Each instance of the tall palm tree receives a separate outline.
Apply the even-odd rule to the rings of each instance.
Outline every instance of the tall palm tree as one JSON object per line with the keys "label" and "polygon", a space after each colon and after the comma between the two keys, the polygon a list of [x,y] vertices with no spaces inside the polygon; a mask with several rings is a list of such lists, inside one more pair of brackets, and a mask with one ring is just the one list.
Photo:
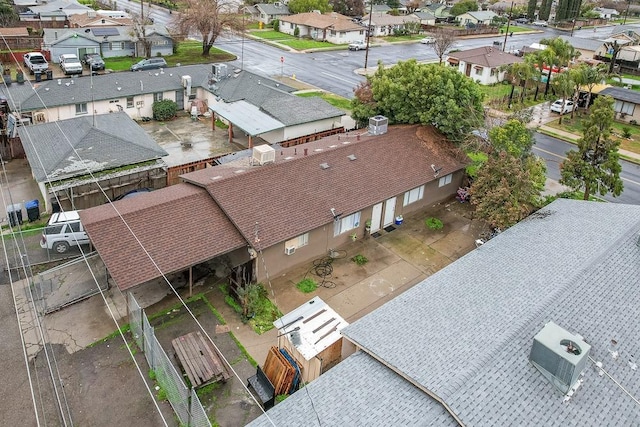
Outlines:
{"label": "tall palm tree", "polygon": [[[568,98],[571,98],[574,92],[574,82],[571,78],[571,74],[567,72],[560,73],[554,78],[553,83],[554,88],[557,94],[562,97],[564,107]],[[559,124],[563,123],[562,122],[563,116],[562,112],[560,113]]]}
{"label": "tall palm tree", "polygon": [[552,77],[552,71],[554,66],[562,67],[566,67],[576,58],[580,55],[580,52],[575,49],[570,43],[557,37],[552,39],[543,39],[539,42],[547,47],[539,54],[539,55],[546,65],[550,67],[550,70],[544,95],[547,95]]}

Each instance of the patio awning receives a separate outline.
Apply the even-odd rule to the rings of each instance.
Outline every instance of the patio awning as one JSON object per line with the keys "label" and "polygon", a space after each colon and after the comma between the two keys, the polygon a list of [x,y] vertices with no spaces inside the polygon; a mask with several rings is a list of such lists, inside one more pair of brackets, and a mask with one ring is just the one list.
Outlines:
{"label": "patio awning", "polygon": [[221,102],[211,105],[210,108],[213,112],[225,118],[235,126],[239,127],[249,135],[256,136],[271,131],[284,128],[284,124],[263,112],[257,107],[245,101],[241,100],[230,103]]}

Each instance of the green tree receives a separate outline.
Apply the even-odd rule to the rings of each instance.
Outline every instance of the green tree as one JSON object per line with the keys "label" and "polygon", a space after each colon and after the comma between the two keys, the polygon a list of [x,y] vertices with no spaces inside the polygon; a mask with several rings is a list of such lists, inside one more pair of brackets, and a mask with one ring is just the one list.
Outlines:
{"label": "green tree", "polygon": [[537,0],[529,0],[527,6],[527,18],[532,21],[535,17],[535,13],[537,5]]}
{"label": "green tree", "polygon": [[540,5],[539,12],[539,19],[546,21],[549,19],[550,14],[553,2],[553,0],[542,0],[541,7]]}
{"label": "green tree", "polygon": [[507,69],[512,79],[512,88],[509,101],[510,106],[516,83],[521,87],[520,102],[523,102],[527,87],[527,83],[532,80],[535,74],[535,70],[529,62],[524,62],[514,63],[508,66]]}
{"label": "green tree", "polygon": [[583,199],[588,200],[591,194],[597,193],[603,196],[610,192],[614,197],[620,195],[623,189],[623,183],[620,178],[621,166],[619,162],[619,142],[611,139],[611,128],[614,120],[613,99],[607,96],[599,96],[595,101],[588,119],[583,122],[583,136],[578,142],[578,150],[573,150],[567,153],[567,159],[560,165],[561,175],[560,182],[576,190],[584,189]]}
{"label": "green tree", "polygon": [[494,150],[501,151],[505,151],[511,155],[518,158],[523,158],[530,155],[531,149],[534,143],[532,132],[528,129],[524,123],[516,119],[511,119],[501,126],[496,126],[489,131],[489,139]]}
{"label": "green tree", "polygon": [[331,12],[331,7],[328,0],[290,0],[288,4],[289,9],[292,14],[304,13],[311,12],[317,10],[322,13]]}
{"label": "green tree", "polygon": [[10,1],[4,0],[0,0],[0,27],[10,27],[19,22],[19,17],[12,5]]}
{"label": "green tree", "polygon": [[506,228],[516,223],[529,215],[534,208],[540,204],[540,192],[544,188],[545,178],[545,166],[543,160],[531,155],[521,158],[513,156],[506,151],[499,151],[489,157],[487,161],[479,170],[477,176],[470,189],[471,196],[471,203],[475,205],[477,216],[489,222],[493,227]]}
{"label": "green tree", "polygon": [[411,124],[415,123],[432,124],[446,135],[455,140],[461,139],[482,120],[483,112],[481,101],[483,96],[475,82],[450,67],[442,67],[436,64],[419,64],[413,59],[405,62],[400,62],[394,67],[385,69],[381,64],[374,75],[367,77],[367,83],[360,85],[355,92],[355,97],[352,103],[352,116],[359,124],[364,125],[372,115],[380,114],[386,116],[392,124],[403,123]]}
{"label": "green tree", "polygon": [[[573,81],[569,72],[564,72],[556,75],[552,82],[554,88],[557,95],[561,97],[563,101],[563,105],[565,105],[568,99],[572,98],[575,90]],[[562,124],[563,115],[561,112],[558,124]]]}
{"label": "green tree", "polygon": [[478,11],[478,3],[474,0],[462,0],[454,5],[451,9],[449,13],[453,16],[458,16],[471,11]]}
{"label": "green tree", "polygon": [[575,49],[568,41],[556,37],[551,39],[543,39],[539,42],[547,47],[541,52],[537,53],[538,61],[543,64],[549,66],[550,69],[545,88],[545,96],[547,95],[551,80],[554,78],[551,71],[555,66],[562,67],[567,67],[569,63],[579,56],[580,52]]}
{"label": "green tree", "polygon": [[363,0],[329,0],[329,3],[333,11],[342,14],[346,16],[363,16],[365,13],[364,3]]}

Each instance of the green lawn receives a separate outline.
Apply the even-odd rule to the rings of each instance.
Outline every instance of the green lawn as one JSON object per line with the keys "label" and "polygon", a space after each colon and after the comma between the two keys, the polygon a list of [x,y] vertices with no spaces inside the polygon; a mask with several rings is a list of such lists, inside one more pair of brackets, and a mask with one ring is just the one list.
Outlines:
{"label": "green lawn", "polygon": [[478,85],[478,89],[485,94],[485,101],[491,101],[489,100],[499,99],[509,95],[511,91],[511,85],[505,84],[500,83],[500,84],[491,85],[491,86],[482,85]]}
{"label": "green lawn", "polygon": [[285,40],[296,40],[296,37],[283,33],[277,31],[269,30],[259,30],[255,31],[250,31],[250,35],[266,40],[278,40],[276,41]]}
{"label": "green lawn", "polygon": [[[640,126],[627,123],[618,122],[614,122],[613,126],[613,131],[614,137],[620,141],[620,148],[629,151],[640,154]],[[570,115],[565,115],[560,126],[557,119],[547,124],[547,125],[553,128],[562,130],[582,136],[582,126],[581,121],[588,117],[581,111],[581,115],[576,114],[576,115],[572,120]],[[631,139],[622,138],[624,128],[628,129],[631,134]]]}
{"label": "green lawn", "polygon": [[290,40],[279,42],[280,44],[285,45],[297,50],[301,50],[322,48],[335,47],[336,45],[326,42],[312,40],[302,39],[297,39],[295,40]]}
{"label": "green lawn", "polygon": [[[509,25],[509,33],[513,32],[514,33],[525,32],[532,31],[531,28],[517,26],[515,25]],[[504,26],[500,27],[500,34],[504,34],[504,30],[505,32],[507,28],[505,24]]]}
{"label": "green lawn", "polygon": [[351,100],[329,93],[320,91],[315,92],[307,92],[296,94],[297,96],[304,97],[320,97],[335,107],[347,111],[351,111]]}
{"label": "green lawn", "polygon": [[[209,57],[202,57],[202,43],[197,41],[189,40],[179,42],[176,53],[170,56],[165,56],[168,66],[174,66],[179,63],[185,65],[204,63],[224,62],[232,60],[237,57],[214,47],[211,48]],[[115,58],[104,58],[106,66],[106,68],[116,71],[120,71],[129,70],[130,66],[143,58],[123,57],[117,57]]]}

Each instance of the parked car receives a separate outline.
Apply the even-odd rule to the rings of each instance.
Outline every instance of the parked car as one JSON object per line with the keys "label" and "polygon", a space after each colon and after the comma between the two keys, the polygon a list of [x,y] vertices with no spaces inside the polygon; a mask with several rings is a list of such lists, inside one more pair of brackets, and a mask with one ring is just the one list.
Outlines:
{"label": "parked car", "polygon": [[43,72],[47,71],[48,67],[48,63],[45,57],[39,52],[32,52],[24,54],[23,59],[23,63],[26,68],[30,70],[30,74],[34,74],[36,72]]}
{"label": "parked car", "polygon": [[429,36],[420,40],[420,43],[425,44],[434,44],[436,41],[435,37]]}
{"label": "parked car", "polygon": [[549,24],[545,21],[534,21],[533,24],[534,26],[547,27],[548,25]]}
{"label": "parked car", "polygon": [[167,67],[167,63],[166,63],[165,59],[160,57],[161,58],[154,58],[146,59],[142,60],[137,63],[132,65],[130,68],[131,71],[137,71],[144,70],[157,69]]}
{"label": "parked car", "polygon": [[73,54],[61,54],[59,57],[59,61],[60,67],[65,75],[82,74],[83,68],[81,63],[77,55]]}
{"label": "parked car", "polygon": [[518,24],[528,24],[530,19],[522,17],[520,18],[515,19],[515,22]]}
{"label": "parked car", "polygon": [[358,51],[362,49],[366,49],[366,45],[365,41],[360,40],[349,44],[348,47],[349,50]]}
{"label": "parked car", "polygon": [[563,101],[561,98],[551,104],[550,110],[557,113],[562,114],[570,113],[575,110],[576,106],[574,102],[570,100]]}
{"label": "parked car", "polygon": [[53,250],[58,253],[64,253],[68,251],[71,246],[77,246],[89,243],[89,239],[81,223],[78,211],[66,211],[52,214],[47,225],[43,231],[40,243],[41,248],[46,249]]}
{"label": "parked car", "polygon": [[92,70],[94,71],[101,70],[105,70],[105,62],[98,53],[85,53],[82,59],[82,63]]}

